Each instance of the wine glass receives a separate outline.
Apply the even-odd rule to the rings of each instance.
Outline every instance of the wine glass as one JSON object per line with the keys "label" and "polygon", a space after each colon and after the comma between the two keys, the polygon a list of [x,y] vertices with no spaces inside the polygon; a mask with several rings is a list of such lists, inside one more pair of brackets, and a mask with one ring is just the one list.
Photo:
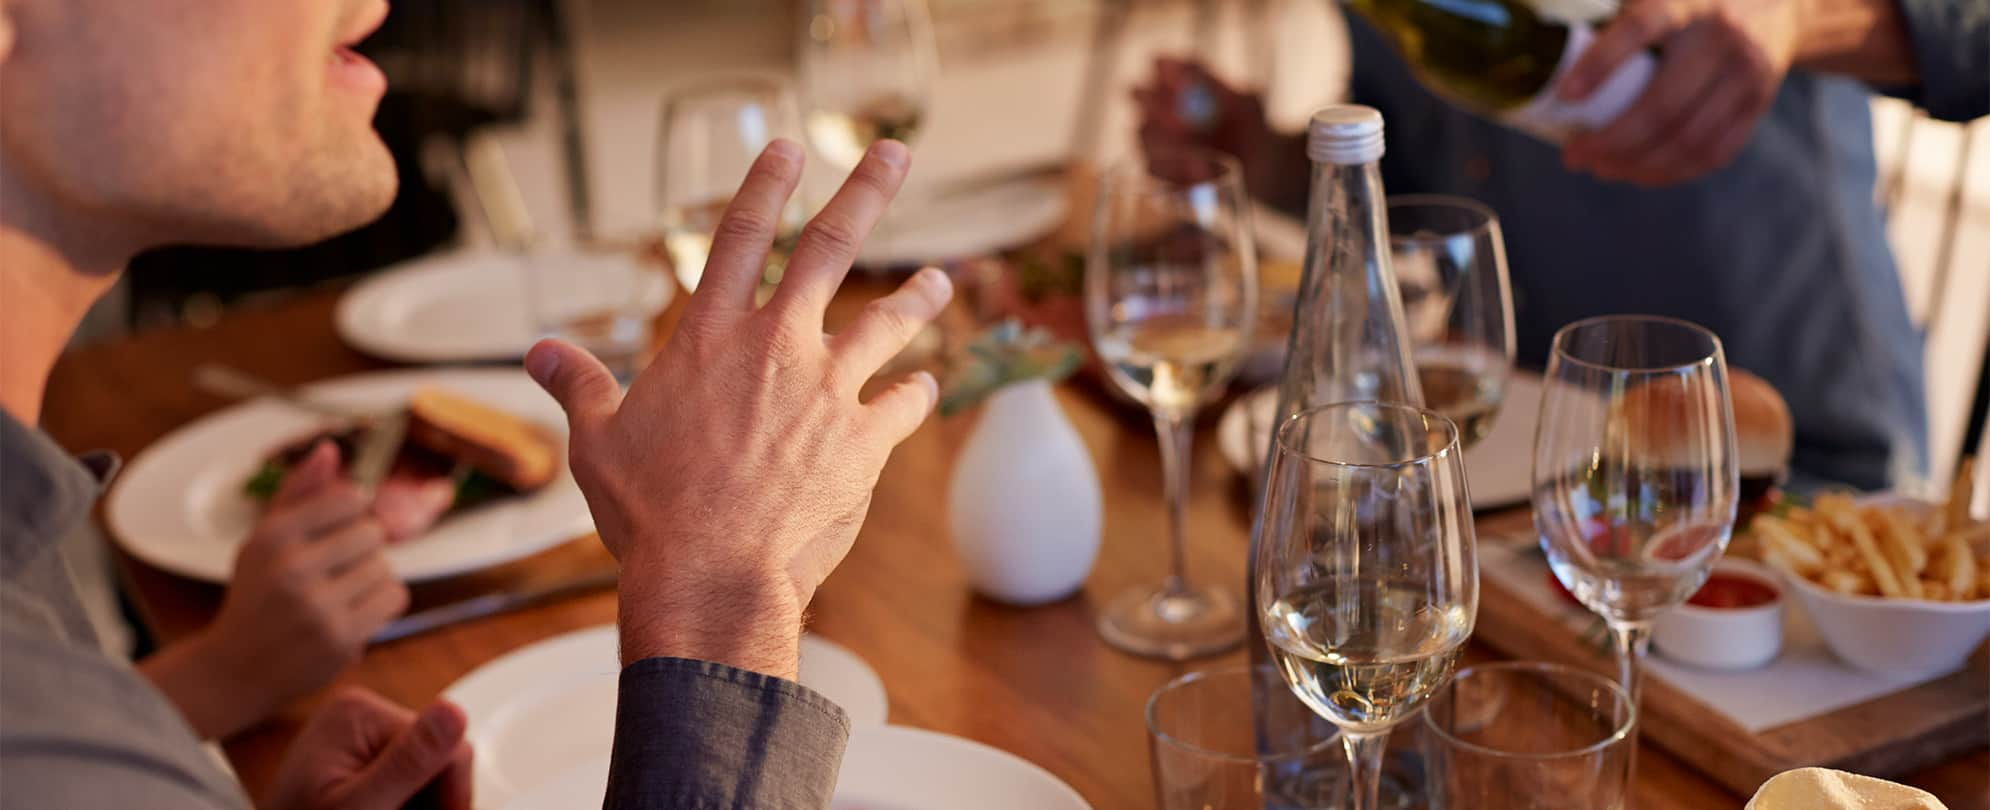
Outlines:
{"label": "wine glass", "polygon": [[[710,249],[713,232],[746,173],[763,149],[775,139],[800,137],[799,111],[788,88],[776,80],[754,76],[738,76],[715,79],[685,86],[670,94],[663,103],[657,149],[656,191],[664,249],[680,284],[689,292],[696,289]],[[763,278],[763,290],[778,282],[803,220],[799,204],[791,200],[783,209],[779,230]]]}
{"label": "wine glass", "polygon": [[798,61],[808,137],[820,155],[843,172],[853,169],[871,143],[885,138],[908,142],[917,131],[929,101],[938,60],[930,16],[923,0],[811,0],[802,25]]}
{"label": "wine glass", "polygon": [[1416,713],[1447,681],[1476,620],[1478,587],[1473,524],[1456,426],[1436,411],[1397,404],[1366,401],[1337,403],[1295,414],[1279,428],[1266,493],[1257,564],[1257,610],[1269,648],[1289,688],[1314,712],[1338,726],[1351,767],[1356,810],[1377,809],[1383,751],[1391,729]]}
{"label": "wine glass", "polygon": [[1151,410],[1161,446],[1172,568],[1163,583],[1136,588],[1115,598],[1098,618],[1098,628],[1108,642],[1129,652],[1180,660],[1238,645],[1244,634],[1242,600],[1233,586],[1189,582],[1185,569],[1186,510],[1192,458],[1193,417],[1200,406],[1220,393],[1233,375],[1257,318],[1256,259],[1239,166],[1231,157],[1201,149],[1150,154],[1147,163],[1122,164],[1101,178],[1085,280],[1086,315],[1092,341],[1114,384]]}
{"label": "wine glass", "polygon": [[1586,607],[1605,619],[1615,642],[1620,679],[1634,703],[1639,697],[1639,674],[1655,617],[1697,591],[1728,543],[1737,508],[1738,470],[1726,366],[1719,338],[1701,326],[1670,318],[1625,315],[1593,318],[1565,326],[1554,336],[1535,442],[1532,475],[1534,523],[1554,576]]}
{"label": "wine glass", "polygon": [[1426,403],[1458,424],[1462,446],[1468,448],[1489,434],[1502,401],[1515,350],[1510,285],[1501,229],[1496,214],[1487,206],[1467,198],[1438,195],[1402,195],[1387,199],[1393,267],[1399,281],[1414,359]]}

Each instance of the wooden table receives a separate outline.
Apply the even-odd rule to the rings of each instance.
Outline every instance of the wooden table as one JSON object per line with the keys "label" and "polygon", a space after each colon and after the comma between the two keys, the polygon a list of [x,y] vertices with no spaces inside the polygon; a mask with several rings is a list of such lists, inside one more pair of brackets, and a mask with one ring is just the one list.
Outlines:
{"label": "wooden table", "polygon": [[[1104,485],[1107,535],[1096,567],[1082,594],[1060,603],[1025,610],[972,597],[945,535],[945,481],[969,426],[965,420],[933,420],[896,451],[880,482],[868,522],[845,564],[817,593],[811,630],[850,648],[875,668],[889,689],[891,722],[969,737],[1017,753],[1064,778],[1100,810],[1153,806],[1142,708],[1153,689],[1184,671],[1241,660],[1242,653],[1180,665],[1129,657],[1106,646],[1092,629],[1093,608],[1125,587],[1161,577],[1165,563],[1163,506],[1156,444],[1143,417],[1109,407],[1090,391],[1067,385],[1059,398],[1093,455]],[[336,295],[323,291],[257,311],[233,313],[211,328],[162,331],[75,352],[60,362],[48,392],[44,426],[70,450],[105,448],[130,457],[174,428],[225,404],[191,389],[189,372],[198,361],[219,361],[284,382],[302,382],[385,367],[340,344],[330,322]],[[339,682],[362,685],[412,707],[428,702],[460,676],[506,652],[554,634],[613,621],[614,596],[603,593],[482,620],[371,649]],[[1249,513],[1238,482],[1214,451],[1213,431],[1203,430],[1195,465],[1190,554],[1192,575],[1241,581]],[[140,611],[162,639],[172,641],[200,627],[217,609],[220,589],[176,578],[126,558],[123,566]],[[581,539],[511,565],[416,589],[417,608],[510,583],[550,579],[611,564],[592,539]],[[1639,810],[1740,807],[1742,799],[1689,770],[1663,752],[1645,747],[1638,772]],[[250,788],[263,786],[309,707],[309,700],[264,727],[227,742],[227,751]],[[1990,752],[1979,752],[1909,776],[1959,810],[1990,808]],[[1521,524],[1527,516],[1510,512],[1481,519],[1486,529]],[[853,281],[841,303],[860,301],[878,286]]]}

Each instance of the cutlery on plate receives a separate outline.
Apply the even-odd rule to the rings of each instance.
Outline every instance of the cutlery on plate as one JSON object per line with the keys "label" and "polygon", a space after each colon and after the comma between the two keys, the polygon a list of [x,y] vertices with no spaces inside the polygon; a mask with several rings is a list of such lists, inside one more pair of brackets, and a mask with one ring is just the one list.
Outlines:
{"label": "cutlery on plate", "polygon": [[492,616],[559,599],[614,587],[618,578],[618,571],[608,571],[574,577],[539,586],[497,592],[443,605],[403,616],[390,622],[372,637],[372,643],[381,643],[427,632],[451,625]]}

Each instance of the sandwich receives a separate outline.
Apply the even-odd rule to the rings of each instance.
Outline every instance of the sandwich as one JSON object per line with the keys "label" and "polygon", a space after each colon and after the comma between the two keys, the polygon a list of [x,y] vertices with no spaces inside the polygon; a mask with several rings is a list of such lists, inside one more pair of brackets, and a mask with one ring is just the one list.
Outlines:
{"label": "sandwich", "polygon": [[[432,387],[415,390],[405,408],[406,434],[373,494],[372,511],[392,543],[419,536],[447,516],[491,501],[540,490],[557,475],[560,463],[558,446],[553,436],[541,426],[447,390]],[[324,429],[277,449],[245,484],[246,495],[265,504],[278,492],[287,473],[324,440],[337,444],[348,476],[355,456],[371,431],[384,429],[378,422],[353,422]]]}

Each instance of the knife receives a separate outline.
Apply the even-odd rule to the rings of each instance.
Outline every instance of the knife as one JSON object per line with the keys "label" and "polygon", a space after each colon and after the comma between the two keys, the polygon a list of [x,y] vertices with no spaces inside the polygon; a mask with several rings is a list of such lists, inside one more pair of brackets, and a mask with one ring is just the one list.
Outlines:
{"label": "knife", "polygon": [[349,468],[351,479],[358,488],[369,497],[375,494],[398,456],[408,431],[410,418],[406,410],[398,410],[373,419],[360,437]]}
{"label": "knife", "polygon": [[618,571],[608,571],[575,577],[537,587],[493,593],[413,613],[391,621],[371,638],[371,642],[376,644],[408,637],[462,622],[493,616],[561,598],[614,587],[618,580]]}

